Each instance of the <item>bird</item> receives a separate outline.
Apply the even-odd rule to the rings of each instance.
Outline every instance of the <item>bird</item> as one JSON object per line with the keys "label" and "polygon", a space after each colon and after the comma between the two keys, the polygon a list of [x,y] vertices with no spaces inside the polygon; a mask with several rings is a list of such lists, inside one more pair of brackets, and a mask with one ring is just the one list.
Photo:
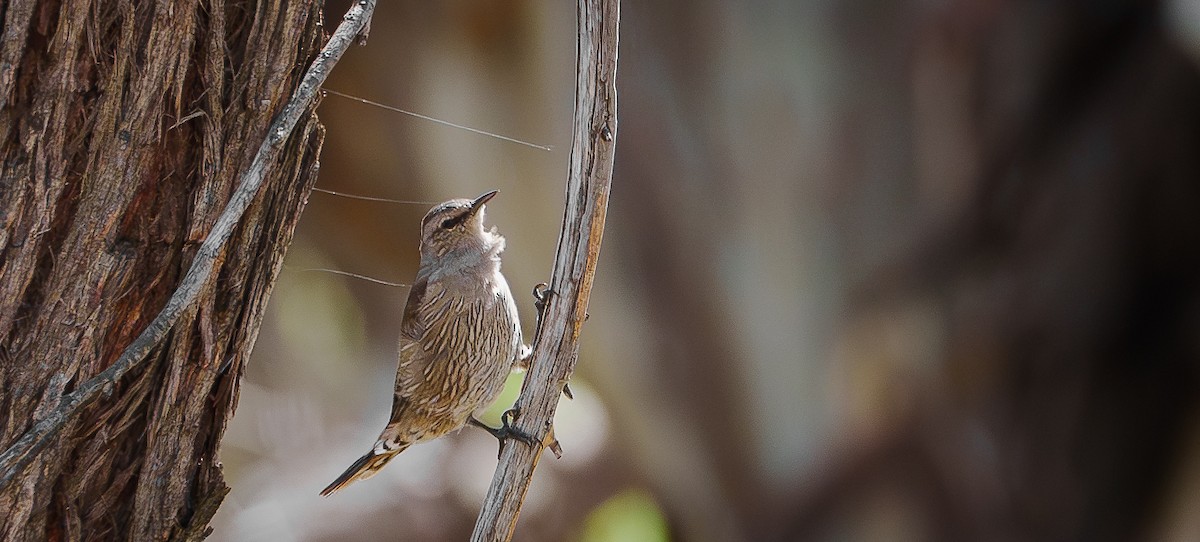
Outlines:
{"label": "bird", "polygon": [[493,190],[473,199],[453,199],[434,206],[422,219],[419,270],[410,290],[400,323],[398,365],[390,418],[371,450],[362,456],[320,493],[327,497],[354,482],[373,476],[398,454],[416,443],[429,441],[471,424],[487,430],[500,440],[501,447],[510,436],[531,444],[533,440],[510,426],[514,410],[504,413],[501,429],[489,427],[475,418],[474,413],[496,401],[510,372],[528,359],[530,348],[523,343],[516,303],[500,267],[506,239],[494,227],[484,227],[485,206],[499,191]]}

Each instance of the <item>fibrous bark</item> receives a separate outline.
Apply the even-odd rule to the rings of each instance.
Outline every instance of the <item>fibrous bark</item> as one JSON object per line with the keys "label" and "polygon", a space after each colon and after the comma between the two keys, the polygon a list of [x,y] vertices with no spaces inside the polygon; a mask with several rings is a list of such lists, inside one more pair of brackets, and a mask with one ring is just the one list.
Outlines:
{"label": "fibrous bark", "polygon": [[[62,403],[64,397],[111,365],[171,296],[263,139],[269,124],[296,85],[322,37],[318,6],[310,2],[247,5],[177,0],[155,4],[99,0],[16,0],[3,6],[4,30],[0,43],[0,249],[0,449],[6,449]],[[6,540],[190,538],[201,534],[226,489],[215,459],[220,436],[236,399],[237,377],[254,341],[264,304],[314,175],[323,132],[312,112],[303,117],[279,160],[269,166],[263,190],[247,212],[198,298],[142,367],[113,385],[102,399],[76,412],[33,461],[0,488],[0,537]]]}

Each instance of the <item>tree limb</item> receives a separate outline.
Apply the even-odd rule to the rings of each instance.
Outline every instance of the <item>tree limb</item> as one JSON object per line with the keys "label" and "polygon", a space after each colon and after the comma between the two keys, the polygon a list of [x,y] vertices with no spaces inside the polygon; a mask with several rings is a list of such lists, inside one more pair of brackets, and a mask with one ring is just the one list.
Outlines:
{"label": "tree limb", "polygon": [[11,446],[0,455],[0,489],[6,487],[33,459],[69,421],[113,386],[127,373],[143,364],[151,350],[161,343],[181,316],[195,301],[209,279],[226,243],[246,210],[255,198],[269,168],[275,163],[280,152],[302,114],[309,108],[332,68],[358,36],[365,34],[376,0],[361,0],[352,6],[328,42],[310,66],[300,84],[282,111],[270,125],[266,137],[226,207],[199,249],[187,273],[162,310],[139,336],[128,346],[111,366],[79,386],[76,390],[64,397],[58,407],[28,430]]}
{"label": "tree limb", "polygon": [[[616,127],[616,93],[615,84],[618,38],[619,0],[578,0],[577,79],[573,137],[566,194],[566,205],[550,287],[553,293],[547,301],[534,345],[533,357],[517,404],[520,414],[514,426],[526,434],[542,435],[542,443],[553,443],[552,421],[563,387],[574,370],[580,330],[584,322],[602,236],[612,175]],[[514,443],[505,447],[472,535],[472,541],[506,541],[511,538],[521,507],[543,448]]]}

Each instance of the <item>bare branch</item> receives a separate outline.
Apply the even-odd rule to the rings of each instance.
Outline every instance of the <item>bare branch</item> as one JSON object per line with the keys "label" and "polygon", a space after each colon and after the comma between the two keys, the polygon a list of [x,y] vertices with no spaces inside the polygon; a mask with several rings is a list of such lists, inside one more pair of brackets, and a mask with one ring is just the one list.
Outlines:
{"label": "bare branch", "polygon": [[[552,294],[548,300],[535,343],[532,361],[517,405],[521,412],[515,427],[526,434],[541,435],[543,444],[554,442],[552,422],[563,387],[574,369],[580,331],[584,322],[602,236],[611,181],[616,131],[616,95],[615,84],[618,38],[619,0],[578,0],[577,80],[574,127],[565,210],[551,282]],[[472,536],[473,541],[508,541],[511,537],[526,493],[543,448],[514,443],[505,447]]]}
{"label": "bare branch", "polygon": [[281,150],[301,116],[308,109],[331,70],[369,21],[375,5],[375,0],[361,0],[353,5],[328,42],[311,65],[287,104],[271,124],[265,139],[226,207],[199,249],[187,273],[162,310],[139,336],[127,347],[113,364],[66,396],[55,410],[38,422],[0,456],[0,488],[4,488],[13,480],[71,419],[129,372],[142,364],[151,350],[161,343],[181,316],[193,303],[209,279],[224,247],[242,216],[256,196],[268,169],[276,160]]}

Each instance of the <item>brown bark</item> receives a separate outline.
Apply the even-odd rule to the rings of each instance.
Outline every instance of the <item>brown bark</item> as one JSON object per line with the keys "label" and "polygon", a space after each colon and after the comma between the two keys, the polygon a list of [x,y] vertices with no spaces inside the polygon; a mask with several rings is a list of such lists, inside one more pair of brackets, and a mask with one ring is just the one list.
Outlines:
{"label": "brown bark", "polygon": [[[0,450],[9,448],[77,388],[111,365],[165,305],[261,144],[268,126],[298,82],[322,35],[315,3],[266,3],[249,13],[244,5],[176,0],[157,4],[91,0],[15,0],[3,6],[4,30],[0,43],[0,223],[0,356]],[[5,540],[190,538],[201,534],[227,489],[214,456],[236,397],[238,375],[254,341],[263,308],[314,175],[323,131],[312,112],[303,117],[279,160],[269,165],[262,192],[250,207],[198,298],[143,365],[115,384],[104,397],[75,413],[33,460],[0,488],[0,537]]]}

